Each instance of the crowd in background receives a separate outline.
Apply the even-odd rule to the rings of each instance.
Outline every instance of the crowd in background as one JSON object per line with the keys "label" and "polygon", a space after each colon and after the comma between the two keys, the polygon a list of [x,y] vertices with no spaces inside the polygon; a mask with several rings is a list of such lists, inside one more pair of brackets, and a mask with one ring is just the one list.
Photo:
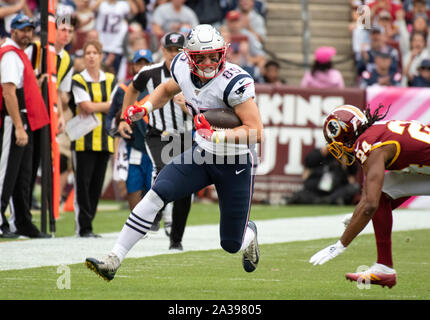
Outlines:
{"label": "crowd in background", "polygon": [[[350,26],[358,85],[363,88],[374,85],[412,87],[430,87],[430,81],[429,21],[430,15],[430,0],[374,0],[370,1],[362,0],[351,0],[351,11],[352,21]],[[371,18],[366,29],[359,24],[367,22],[362,18],[364,13],[359,8],[366,4],[370,10]]]}
{"label": "crowd in background", "polygon": [[[57,0],[56,14],[57,18],[71,16],[77,19],[77,23],[72,42],[66,49],[74,59],[74,68],[75,72],[83,71],[82,48],[85,41],[91,39],[97,39],[102,43],[104,56],[103,69],[116,75],[118,81],[122,82],[131,78],[132,74],[130,64],[135,51],[141,49],[150,49],[154,55],[154,63],[159,62],[162,58],[160,47],[160,41],[163,35],[169,32],[180,32],[185,35],[197,24],[208,23],[218,28],[227,41],[231,43],[228,54],[228,60],[241,66],[252,75],[257,82],[266,82],[265,73],[266,55],[263,49],[263,44],[266,37],[266,0],[104,0]],[[3,38],[10,35],[10,22],[17,13],[23,13],[33,18],[37,24],[40,20],[40,0],[1,0],[0,5],[0,36]],[[36,33],[40,28],[40,23]]]}
{"label": "crowd in background", "polygon": [[[154,53],[154,63],[161,61],[160,40],[165,33],[175,31],[186,35],[192,27],[200,23],[207,23],[217,27],[226,40],[231,44],[228,50],[228,60],[242,67],[253,76],[257,83],[287,83],[280,75],[281,66],[279,61],[271,60],[265,52],[267,5],[265,0],[61,0],[57,0],[57,16],[74,16],[77,21],[72,43],[66,48],[74,59],[74,69],[76,73],[83,69],[82,54],[83,43],[89,39],[98,39],[102,43],[104,56],[103,69],[115,74],[119,83],[128,80],[132,75],[130,62],[135,51],[141,49],[149,49]],[[349,28],[351,33],[356,79],[352,86],[364,88],[373,85],[426,87],[430,85],[429,23],[430,0],[350,0],[351,10],[351,21]],[[324,87],[341,88],[345,86],[342,73],[337,70],[331,59],[337,53],[334,47],[322,47],[315,52],[313,63],[305,74],[300,85],[304,87]],[[10,20],[19,12],[26,14],[38,21],[40,17],[39,0],[1,0],[0,5],[0,35],[3,39],[10,33]],[[366,27],[361,26],[363,12],[358,9],[364,5],[371,10],[370,24],[365,19]]]}

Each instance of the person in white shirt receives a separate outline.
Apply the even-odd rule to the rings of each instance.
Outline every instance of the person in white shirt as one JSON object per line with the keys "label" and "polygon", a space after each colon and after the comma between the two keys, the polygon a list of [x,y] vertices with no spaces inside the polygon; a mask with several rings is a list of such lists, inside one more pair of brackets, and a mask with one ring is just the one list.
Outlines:
{"label": "person in white shirt", "polygon": [[152,33],[160,39],[165,33],[172,32],[180,32],[182,25],[189,25],[194,28],[199,22],[198,18],[194,11],[184,4],[185,0],[173,0],[169,2],[158,6],[154,11],[152,19]]}
{"label": "person in white shirt", "polygon": [[136,4],[131,0],[126,1],[108,0],[97,0],[97,2],[92,9],[97,11],[97,16],[95,24],[95,28],[99,33],[99,39],[103,46],[104,58],[103,62],[107,66],[112,66],[115,73],[119,72],[118,71],[124,54],[123,49],[124,40],[128,31],[128,24],[127,19],[129,15],[137,14],[138,10]]}
{"label": "person in white shirt", "polygon": [[[32,118],[30,112],[35,105],[31,104],[32,100],[27,103],[27,96],[24,92],[24,81],[33,81],[34,86],[37,90],[36,80],[32,72],[31,64],[24,52],[22,51],[24,61],[15,51],[8,51],[0,58],[0,73],[3,103],[0,114],[0,200],[1,204],[0,225],[0,237],[7,238],[13,238],[21,235],[33,238],[46,238],[51,236],[39,231],[32,221],[32,217],[30,209],[30,188],[33,152],[33,135]],[[11,22],[11,38],[7,38],[1,47],[11,46],[23,50],[32,40],[34,28],[34,22],[27,16],[19,14]],[[8,223],[5,214],[8,204],[13,208],[11,216]],[[34,78],[29,78],[25,76],[29,71],[25,68],[30,68],[30,75]],[[27,91],[32,87],[26,86],[27,93],[33,91]],[[47,113],[45,124],[49,121]],[[27,86],[32,84],[27,82]]]}

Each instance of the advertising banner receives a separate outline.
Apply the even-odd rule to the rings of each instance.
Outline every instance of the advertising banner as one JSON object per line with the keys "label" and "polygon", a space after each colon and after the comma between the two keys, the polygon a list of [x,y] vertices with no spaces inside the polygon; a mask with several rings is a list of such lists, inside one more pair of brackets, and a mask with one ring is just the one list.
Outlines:
{"label": "advertising banner", "polygon": [[[424,124],[429,125],[430,123],[430,88],[409,88],[387,87],[381,87],[380,86],[367,88],[367,103],[372,111],[381,104],[387,107],[390,106],[389,111],[385,119],[390,120],[416,120]],[[416,208],[430,208],[430,196],[423,196],[421,197],[413,197],[402,205],[403,207]]]}
{"label": "advertising banner", "polygon": [[260,162],[258,167],[254,190],[254,200],[268,202],[274,204],[282,204],[287,196],[302,188],[302,174],[304,170],[303,163],[304,157],[315,148],[319,148],[325,144],[322,129],[323,122],[327,114],[335,107],[344,104],[351,104],[363,107],[366,103],[366,95],[364,90],[358,89],[309,89],[285,86],[256,85],[256,98],[264,126],[264,140],[259,147]]}

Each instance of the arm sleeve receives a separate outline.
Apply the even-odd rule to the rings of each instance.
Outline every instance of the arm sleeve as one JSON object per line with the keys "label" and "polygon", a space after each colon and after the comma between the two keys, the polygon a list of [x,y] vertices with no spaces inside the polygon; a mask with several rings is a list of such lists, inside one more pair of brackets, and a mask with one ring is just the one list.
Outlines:
{"label": "arm sleeve", "polygon": [[72,85],[73,67],[72,67],[63,79],[61,83],[60,84],[58,89],[63,92],[70,92],[71,90]]}
{"label": "arm sleeve", "polygon": [[145,90],[146,89],[146,85],[149,79],[148,76],[147,72],[142,71],[133,77],[133,85],[136,90],[140,91],[140,92]]}
{"label": "arm sleeve", "polygon": [[11,51],[12,52],[6,52],[2,57],[0,66],[1,72],[1,83],[12,83],[19,88],[20,80],[23,76],[24,66],[22,62],[16,53]]}
{"label": "arm sleeve", "polygon": [[91,98],[87,91],[83,88],[80,86],[78,84],[77,86],[75,81],[73,81],[72,90],[72,91],[74,98],[75,104],[77,105],[82,102],[89,101],[91,101]]}
{"label": "arm sleeve", "polygon": [[227,86],[224,92],[224,101],[228,107],[233,107],[244,102],[251,98],[255,97],[255,86],[253,78],[248,74],[242,73],[232,79]]}

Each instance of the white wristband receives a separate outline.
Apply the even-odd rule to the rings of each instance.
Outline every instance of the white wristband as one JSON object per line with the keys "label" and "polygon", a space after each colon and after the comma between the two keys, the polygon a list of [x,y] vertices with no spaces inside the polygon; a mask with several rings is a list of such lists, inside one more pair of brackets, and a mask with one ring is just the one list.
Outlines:
{"label": "white wristband", "polygon": [[148,114],[153,111],[153,106],[151,102],[150,101],[146,101],[143,105],[143,108],[147,109],[146,110],[146,114]]}

